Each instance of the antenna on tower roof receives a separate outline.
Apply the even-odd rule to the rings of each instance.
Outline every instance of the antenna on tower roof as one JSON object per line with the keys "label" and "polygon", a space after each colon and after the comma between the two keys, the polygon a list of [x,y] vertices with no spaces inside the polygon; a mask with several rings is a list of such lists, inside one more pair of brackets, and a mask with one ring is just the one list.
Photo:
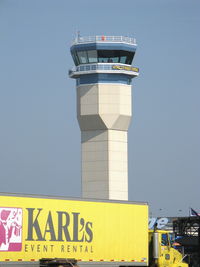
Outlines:
{"label": "antenna on tower roof", "polygon": [[80,31],[78,31],[80,30],[76,31],[75,40],[78,41],[80,40],[81,34],[80,36]]}

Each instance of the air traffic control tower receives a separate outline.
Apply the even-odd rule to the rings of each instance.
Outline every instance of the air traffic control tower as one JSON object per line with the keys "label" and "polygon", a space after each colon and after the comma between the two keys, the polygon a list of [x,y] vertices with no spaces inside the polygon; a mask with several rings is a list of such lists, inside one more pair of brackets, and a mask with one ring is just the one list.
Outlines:
{"label": "air traffic control tower", "polygon": [[128,200],[128,166],[127,133],[132,114],[132,88],[131,84],[132,78],[138,76],[139,72],[138,68],[132,67],[132,63],[137,47],[135,39],[121,36],[104,36],[82,37],[78,36],[74,41],[71,47],[71,53],[75,64],[75,68],[69,71],[69,76],[76,79],[77,97],[77,116],[81,132],[82,154],[82,197],[86,198],[122,200]]}

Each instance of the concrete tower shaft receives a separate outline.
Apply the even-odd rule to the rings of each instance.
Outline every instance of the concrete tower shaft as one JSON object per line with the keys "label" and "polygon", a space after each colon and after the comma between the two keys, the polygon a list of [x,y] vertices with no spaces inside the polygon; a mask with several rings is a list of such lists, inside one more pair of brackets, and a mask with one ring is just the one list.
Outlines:
{"label": "concrete tower shaft", "polygon": [[135,40],[127,37],[100,37],[96,36],[91,38],[83,38],[76,41],[71,48],[71,52],[75,63],[77,66],[75,70],[70,70],[69,76],[77,79],[77,116],[81,131],[82,155],[82,197],[87,198],[113,199],[128,200],[128,175],[127,142],[127,133],[131,118],[132,113],[131,100],[132,98],[131,79],[138,75],[138,69],[130,66],[136,49]]}

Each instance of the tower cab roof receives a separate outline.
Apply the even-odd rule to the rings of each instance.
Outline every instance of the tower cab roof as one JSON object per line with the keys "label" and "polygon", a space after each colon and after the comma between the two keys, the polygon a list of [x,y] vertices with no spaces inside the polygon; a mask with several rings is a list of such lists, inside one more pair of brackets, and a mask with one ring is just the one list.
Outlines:
{"label": "tower cab roof", "polygon": [[135,38],[133,38],[122,36],[96,36],[82,37],[78,36],[80,37],[76,37],[72,44],[71,48],[71,52],[75,51],[94,50],[122,50],[135,52],[137,46]]}

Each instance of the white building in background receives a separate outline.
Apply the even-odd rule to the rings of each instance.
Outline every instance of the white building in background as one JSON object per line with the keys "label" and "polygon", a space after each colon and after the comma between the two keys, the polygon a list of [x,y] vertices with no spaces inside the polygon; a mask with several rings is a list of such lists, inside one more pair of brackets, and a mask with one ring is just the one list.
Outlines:
{"label": "white building in background", "polygon": [[132,115],[132,88],[131,84],[132,78],[138,76],[139,72],[138,68],[132,67],[132,63],[135,53],[137,45],[135,39],[121,36],[96,36],[92,37],[78,37],[73,43],[71,47],[71,53],[75,64],[75,68],[69,71],[69,76],[76,79],[77,97],[77,116],[81,132],[82,156],[82,198],[88,198],[122,200],[128,200],[128,162],[127,139],[127,133]]}

